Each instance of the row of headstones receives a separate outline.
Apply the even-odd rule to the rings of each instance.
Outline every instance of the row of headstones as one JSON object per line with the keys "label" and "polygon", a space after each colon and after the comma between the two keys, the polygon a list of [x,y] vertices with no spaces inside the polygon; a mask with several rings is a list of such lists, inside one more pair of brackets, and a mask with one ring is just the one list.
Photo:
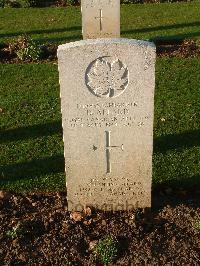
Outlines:
{"label": "row of headstones", "polygon": [[91,206],[103,210],[130,210],[139,207],[143,208],[151,206],[152,155],[153,143],[153,128],[155,73],[155,47],[153,43],[135,40],[120,39],[120,0],[82,0],[83,38],[88,40],[80,41],[59,46],[58,52],[59,66],[59,75],[61,91],[61,98],[62,120],[64,140],[65,167],[67,178],[67,189],[68,207],[70,211],[80,210],[87,206]]}

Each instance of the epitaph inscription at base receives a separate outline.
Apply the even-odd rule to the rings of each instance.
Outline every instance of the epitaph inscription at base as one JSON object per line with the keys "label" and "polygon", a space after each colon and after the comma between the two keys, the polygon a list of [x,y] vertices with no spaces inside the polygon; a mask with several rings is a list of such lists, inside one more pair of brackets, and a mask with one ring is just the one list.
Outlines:
{"label": "epitaph inscription at base", "polygon": [[63,126],[65,162],[67,181],[67,193],[69,210],[79,210],[87,206],[93,206],[102,210],[129,210],[140,207],[151,207],[152,154],[153,144],[153,128],[155,69],[155,45],[149,42],[123,39],[100,39],[96,40],[82,41],[59,46],[58,53],[61,94],[62,122]]}
{"label": "epitaph inscription at base", "polygon": [[82,11],[82,29],[83,39],[109,38],[119,38],[120,36],[120,0],[83,0],[81,1]]}

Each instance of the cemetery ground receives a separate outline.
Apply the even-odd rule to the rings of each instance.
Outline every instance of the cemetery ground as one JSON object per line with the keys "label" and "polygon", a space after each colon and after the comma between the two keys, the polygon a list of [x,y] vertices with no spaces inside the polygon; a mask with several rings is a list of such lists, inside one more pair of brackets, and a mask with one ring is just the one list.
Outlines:
{"label": "cemetery ground", "polygon": [[[87,209],[81,214],[71,214],[67,211],[62,134],[57,63],[56,59],[30,63],[17,62],[15,65],[10,62],[0,64],[1,77],[0,81],[1,99],[0,113],[1,125],[1,140],[0,219],[0,265],[102,265],[102,258],[95,256],[95,248],[99,240],[111,235],[116,243],[116,254],[113,259],[113,265],[188,265],[199,265],[200,259],[200,194],[199,161],[200,155],[199,106],[200,62],[197,42],[194,49],[186,45],[171,54],[167,51],[160,53],[156,63],[156,75],[154,141],[153,172],[152,214],[145,214],[142,209],[131,212],[104,213],[97,210]],[[192,3],[136,6],[122,6],[122,36],[129,38],[147,39],[168,41],[172,40],[177,44],[176,40],[191,39],[198,40],[200,36],[199,27],[199,2]],[[62,9],[47,9],[0,10],[0,42],[5,43],[25,32],[35,40],[48,43],[61,43],[81,39],[80,8]],[[27,23],[29,18],[33,23]]]}

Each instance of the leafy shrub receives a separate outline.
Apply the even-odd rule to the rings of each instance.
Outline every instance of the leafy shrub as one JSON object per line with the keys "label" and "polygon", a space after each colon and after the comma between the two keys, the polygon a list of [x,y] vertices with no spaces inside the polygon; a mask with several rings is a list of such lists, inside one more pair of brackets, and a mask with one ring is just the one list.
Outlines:
{"label": "leafy shrub", "polygon": [[19,2],[17,1],[19,0],[5,0],[4,5],[4,7],[9,8],[9,7],[14,8],[19,8],[20,6]]}
{"label": "leafy shrub", "polygon": [[31,7],[46,7],[50,6],[50,3],[52,3],[52,0],[42,0],[44,1],[38,0],[29,0],[30,2]]}
{"label": "leafy shrub", "polygon": [[78,0],[67,0],[68,5],[74,6],[79,5],[80,5],[80,1]]}
{"label": "leafy shrub", "polygon": [[18,0],[19,3],[21,8],[27,8],[31,7],[31,1],[29,0]]}
{"label": "leafy shrub", "polygon": [[105,266],[114,259],[116,258],[118,250],[118,244],[115,238],[111,236],[108,236],[102,240],[99,240],[99,241],[94,248],[93,253],[94,251],[95,258],[101,261]]}
{"label": "leafy shrub", "polygon": [[30,61],[35,61],[39,60],[42,56],[42,51],[41,46],[37,44],[37,43],[26,36],[20,36],[17,40],[16,42],[12,43],[9,45],[10,53],[12,53],[14,52],[21,61],[32,60]]}
{"label": "leafy shrub", "polygon": [[34,42],[30,40],[29,40],[24,47],[23,47],[16,52],[17,55],[19,59],[23,61],[27,60],[31,60],[36,61],[40,59],[41,55],[41,48]]}
{"label": "leafy shrub", "polygon": [[56,2],[56,6],[59,7],[66,7],[67,5],[67,0],[59,0]]}
{"label": "leafy shrub", "polygon": [[9,8],[7,7],[16,8],[26,8],[31,7],[31,0],[0,0],[0,7],[5,7]]}

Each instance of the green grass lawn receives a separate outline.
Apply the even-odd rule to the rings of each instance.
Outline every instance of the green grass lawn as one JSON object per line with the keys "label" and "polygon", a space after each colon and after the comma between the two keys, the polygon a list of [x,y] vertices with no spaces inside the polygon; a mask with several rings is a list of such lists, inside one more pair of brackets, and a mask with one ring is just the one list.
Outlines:
{"label": "green grass lawn", "polygon": [[[121,6],[121,25],[122,37],[141,39],[150,39],[154,40],[161,39],[183,39],[187,38],[194,39],[200,39],[200,1],[185,3],[135,5],[125,5]],[[27,33],[33,38],[42,42],[51,42],[62,43],[81,39],[81,15],[79,7],[69,7],[67,8],[41,8],[19,9],[0,9],[0,43],[8,41],[23,33]]]}
{"label": "green grass lawn", "polygon": [[[58,78],[57,65],[51,64],[33,64],[11,65],[1,64],[0,69],[1,83],[0,82],[1,100],[1,107],[3,111],[0,115],[0,122],[2,129],[0,138],[1,144],[1,149],[0,190],[1,188],[17,191],[40,190],[38,191],[61,190],[65,189],[64,161],[62,135]],[[157,59],[156,72],[155,117],[154,136],[154,156],[153,179],[154,185],[171,183],[179,187],[200,184],[198,163],[199,164],[200,153],[199,142],[200,138],[199,123],[200,112],[199,101],[199,92],[200,76],[196,74],[200,73],[200,62],[199,58],[182,59],[178,58],[168,59]]]}

